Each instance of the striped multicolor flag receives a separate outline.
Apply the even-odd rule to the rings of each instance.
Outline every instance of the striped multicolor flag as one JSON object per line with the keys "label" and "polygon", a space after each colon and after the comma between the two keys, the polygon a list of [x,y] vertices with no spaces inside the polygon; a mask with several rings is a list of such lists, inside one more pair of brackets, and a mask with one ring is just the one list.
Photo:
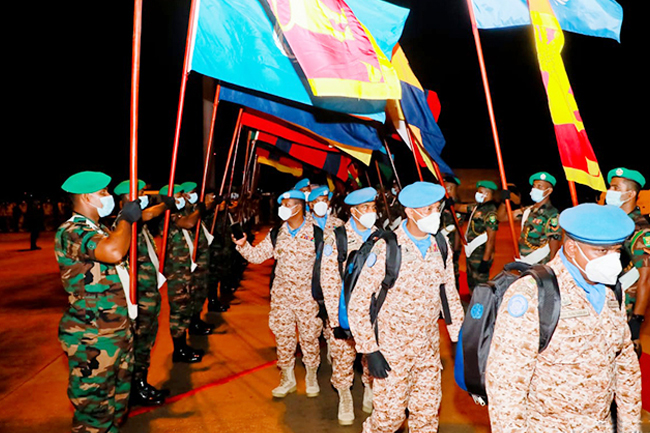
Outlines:
{"label": "striped multicolor flag", "polygon": [[293,158],[282,156],[278,152],[273,152],[260,146],[256,148],[255,152],[256,154],[258,163],[264,165],[270,166],[281,172],[293,175],[295,177],[301,177],[303,174],[303,167],[301,163]]}
{"label": "striped multicolor flag", "polygon": [[553,12],[548,0],[529,0],[530,15],[534,30],[538,59],[543,80],[547,93],[550,111],[554,125],[562,164],[568,180],[587,185],[596,190],[606,191],[605,182],[586,132],[564,65],[561,54],[564,43],[564,36],[560,25]]}

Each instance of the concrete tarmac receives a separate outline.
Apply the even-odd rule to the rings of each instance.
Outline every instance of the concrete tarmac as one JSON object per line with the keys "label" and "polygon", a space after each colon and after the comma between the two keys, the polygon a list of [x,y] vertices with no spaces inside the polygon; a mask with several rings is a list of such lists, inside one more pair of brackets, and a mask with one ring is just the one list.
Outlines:
{"label": "concrete tarmac", "polygon": [[[209,432],[321,433],[340,432],[359,432],[367,415],[361,411],[362,384],[357,374],[353,391],[357,418],[352,426],[339,426],[337,422],[337,394],[330,384],[331,368],[326,359],[326,347],[322,345],[319,378],[321,393],[315,398],[305,397],[304,365],[298,360],[296,371],[298,390],[284,399],[273,399],[270,392],[279,382],[279,373],[276,367],[274,338],[268,328],[270,260],[262,265],[248,265],[240,288],[234,294],[230,311],[220,314],[206,313],[206,319],[218,325],[215,334],[205,337],[193,337],[192,345],[207,350],[203,362],[196,364],[171,363],[172,346],[168,323],[169,311],[166,295],[166,286],[162,288],[163,302],[156,345],[153,351],[149,380],[154,386],[170,388],[171,396],[163,406],[148,408],[134,407],[122,431],[126,433]],[[53,252],[53,233],[44,233],[39,240],[40,251],[25,251],[29,246],[29,234],[0,234],[0,432],[16,433],[39,432],[56,433],[69,431],[73,411],[66,394],[67,382],[67,361],[57,340],[58,323],[67,304]],[[490,431],[487,409],[476,405],[469,396],[455,385],[449,338],[441,321],[443,376],[443,395],[440,418],[440,433],[484,433]],[[512,258],[512,248],[505,226],[499,233],[495,269]],[[644,412],[644,431],[650,432],[648,414]],[[644,347],[650,347],[650,339],[644,330]]]}

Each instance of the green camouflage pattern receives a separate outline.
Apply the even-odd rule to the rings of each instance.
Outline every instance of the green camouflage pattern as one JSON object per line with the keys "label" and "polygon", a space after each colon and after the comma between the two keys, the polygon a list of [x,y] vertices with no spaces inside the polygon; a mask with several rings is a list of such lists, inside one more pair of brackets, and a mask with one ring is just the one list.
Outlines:
{"label": "green camouflage pattern", "polygon": [[[200,314],[208,295],[208,290],[210,266],[210,259],[209,244],[202,227],[199,232],[199,239],[195,263],[198,265],[191,277],[192,311],[192,315]],[[196,204],[192,210],[188,209],[189,213],[193,212],[196,208]],[[194,236],[196,235],[196,228],[191,231]]]}
{"label": "green camouflage pattern", "polygon": [[[450,244],[453,250],[453,263],[457,290],[459,287],[459,277],[460,273],[459,266],[459,261],[462,248],[462,244],[460,241],[460,235],[457,229],[449,232],[447,236]],[[441,215],[441,229],[451,226],[454,226],[454,219],[450,209],[445,209]],[[464,221],[464,216],[462,213],[456,212],[456,216],[461,227]],[[459,249],[454,249],[454,248],[458,242]]]}
{"label": "green camouflage pattern", "polygon": [[108,229],[79,215],[75,215],[72,220],[61,224],[55,236],[55,254],[60,268],[62,284],[68,295],[69,305],[59,324],[59,340],[68,357],[69,373],[68,396],[74,408],[72,432],[117,432],[119,420],[126,414],[131,383],[132,353],[132,342],[131,323],[128,317],[126,300],[123,288],[114,266],[96,261],[95,252],[98,243],[107,237]]}
{"label": "green camouflage pattern", "polygon": [[[471,208],[471,218],[468,224],[466,236],[469,243],[478,236],[484,233],[488,228],[495,231],[498,230],[497,205],[493,202],[488,202]],[[471,292],[478,284],[485,283],[489,280],[489,271],[486,273],[480,273],[478,269],[486,249],[486,243],[475,249],[467,260],[467,283]],[[488,262],[491,269],[493,261],[492,257]]]}
{"label": "green camouflage pattern", "polygon": [[[226,224],[227,214],[224,210],[217,213],[215,225],[214,239],[209,248],[210,253],[209,266],[209,283],[210,287],[216,288],[221,281],[222,286],[233,288],[237,286],[239,278],[242,258],[235,248],[235,244],[232,241],[230,224]],[[206,224],[210,229],[214,212]]]}
{"label": "green camouflage pattern", "polygon": [[[623,271],[628,273],[634,266],[638,269],[646,267],[650,267],[650,254],[646,251],[650,249],[650,224],[641,213],[638,207],[628,215],[635,222],[635,229],[633,235],[628,238],[624,243],[624,247],[630,258],[630,262]],[[634,285],[626,291],[626,310],[630,318],[636,301],[636,285]]]}
{"label": "green camouflage pattern", "polygon": [[[533,207],[525,222],[518,242],[520,254],[525,256],[540,248],[545,246],[551,239],[562,240],[562,232],[558,222],[559,212],[551,203],[546,203],[536,209]],[[547,264],[550,260],[550,253],[546,258],[539,262],[539,264]]]}

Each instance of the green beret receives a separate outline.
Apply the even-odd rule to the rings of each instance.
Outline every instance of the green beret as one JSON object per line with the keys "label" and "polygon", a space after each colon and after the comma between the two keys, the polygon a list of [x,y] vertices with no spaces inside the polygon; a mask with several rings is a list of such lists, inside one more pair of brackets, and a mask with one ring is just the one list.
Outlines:
{"label": "green beret", "polygon": [[478,182],[477,181],[476,188],[482,187],[490,189],[494,191],[497,191],[498,189],[497,185],[492,181],[486,180],[482,180]]}
{"label": "green beret", "polygon": [[61,187],[65,192],[76,194],[87,194],[99,191],[107,187],[111,181],[111,177],[101,172],[87,171],[82,171],[71,176],[65,181]]}
{"label": "green beret", "polygon": [[[174,194],[184,192],[183,188],[180,186],[182,185],[174,184],[173,188]],[[160,189],[159,194],[162,195],[168,195],[168,191],[169,189],[168,185],[166,185]]]}
{"label": "green beret", "polygon": [[[129,194],[130,192],[130,180],[125,180],[120,183],[116,186],[114,190],[114,194],[118,195]],[[143,189],[146,185],[146,183],[142,180],[138,180],[138,191]]]}
{"label": "green beret", "polygon": [[193,182],[185,182],[180,185],[180,186],[183,190],[183,192],[189,192],[197,188],[197,183]]}
{"label": "green beret", "polygon": [[646,181],[643,175],[638,171],[621,167],[610,170],[607,177],[608,181],[611,184],[612,177],[619,177],[627,179],[634,181],[639,184],[642,189],[645,185]]}
{"label": "green beret", "polygon": [[529,182],[532,186],[535,180],[540,180],[548,182],[554,187],[556,184],[556,179],[554,176],[547,172],[539,172],[534,174],[529,178]]}
{"label": "green beret", "polygon": [[443,180],[444,182],[453,183],[459,186],[461,185],[461,182],[459,178],[451,174],[447,174],[443,175]]}

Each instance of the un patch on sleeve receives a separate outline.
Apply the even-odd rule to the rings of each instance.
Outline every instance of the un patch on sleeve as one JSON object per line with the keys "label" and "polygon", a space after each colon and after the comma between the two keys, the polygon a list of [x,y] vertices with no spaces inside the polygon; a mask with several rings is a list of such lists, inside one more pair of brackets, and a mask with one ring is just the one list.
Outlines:
{"label": "un patch on sleeve", "polygon": [[477,303],[471,308],[470,313],[471,317],[476,320],[481,319],[483,315],[484,309],[483,305],[479,303]]}
{"label": "un patch on sleeve", "polygon": [[323,246],[325,247],[324,248],[323,251],[326,256],[330,256],[331,255],[333,251],[333,247],[331,245],[327,244]]}
{"label": "un patch on sleeve", "polygon": [[509,300],[507,309],[509,314],[515,318],[523,316],[526,312],[528,308],[528,300],[524,296],[520,294],[516,294]]}
{"label": "un patch on sleeve", "polygon": [[371,251],[366,260],[366,265],[371,268],[374,266],[377,260],[377,255],[374,253],[372,252]]}

